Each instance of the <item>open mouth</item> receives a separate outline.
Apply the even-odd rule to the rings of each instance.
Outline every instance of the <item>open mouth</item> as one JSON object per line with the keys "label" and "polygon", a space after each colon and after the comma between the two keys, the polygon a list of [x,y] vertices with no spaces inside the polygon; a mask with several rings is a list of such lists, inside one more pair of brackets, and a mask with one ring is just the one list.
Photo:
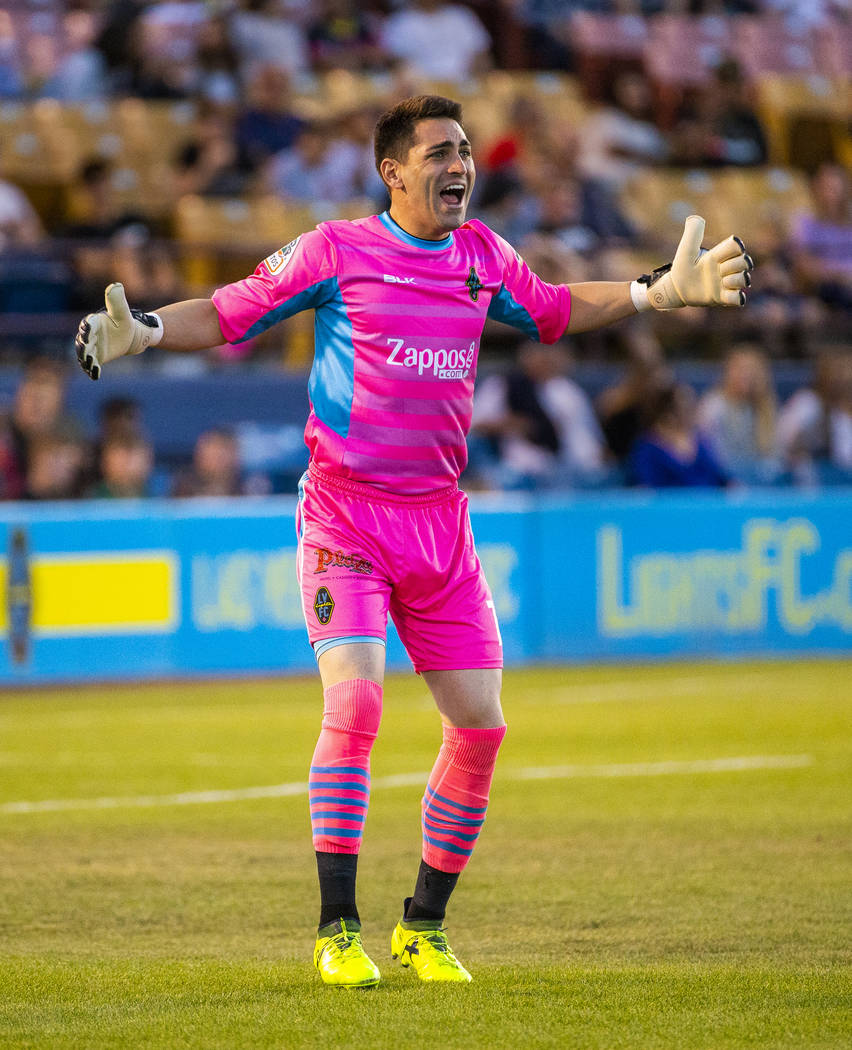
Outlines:
{"label": "open mouth", "polygon": [[440,195],[442,200],[451,207],[460,207],[464,199],[465,193],[465,186],[461,183],[457,183],[446,186],[441,190]]}

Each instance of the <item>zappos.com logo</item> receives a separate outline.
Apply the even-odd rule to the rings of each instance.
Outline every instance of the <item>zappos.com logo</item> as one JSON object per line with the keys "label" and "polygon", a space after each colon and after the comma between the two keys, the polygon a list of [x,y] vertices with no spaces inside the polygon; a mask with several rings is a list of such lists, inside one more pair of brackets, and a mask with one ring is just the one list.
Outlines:
{"label": "zappos.com logo", "polygon": [[405,347],[405,339],[388,337],[386,342],[393,348],[386,359],[386,363],[394,366],[415,369],[420,377],[428,374],[431,378],[457,380],[467,378],[473,367],[476,355],[476,344],[473,340],[469,345],[459,349],[445,349],[419,348],[411,346]]}

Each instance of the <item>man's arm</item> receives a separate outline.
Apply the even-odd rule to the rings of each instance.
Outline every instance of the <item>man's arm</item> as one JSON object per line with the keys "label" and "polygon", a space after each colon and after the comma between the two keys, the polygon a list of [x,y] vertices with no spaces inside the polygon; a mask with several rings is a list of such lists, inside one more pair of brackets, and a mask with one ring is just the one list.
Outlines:
{"label": "man's arm", "polygon": [[164,349],[176,352],[192,352],[220,345],[226,341],[221,330],[218,313],[211,299],[195,299],[168,305],[151,314],[129,308],[122,284],[114,283],[107,288],[105,294],[106,311],[88,315],[80,323],[75,343],[77,357],[82,367],[92,379],[97,380],[105,364],[122,356],[139,354],[150,346],[162,345]]}
{"label": "man's arm", "polygon": [[589,331],[609,325],[636,313],[637,309],[631,296],[630,282],[585,282],[570,285],[571,299],[571,311],[566,333],[570,334]]}
{"label": "man's arm", "polygon": [[740,239],[732,236],[707,250],[700,247],[706,225],[700,216],[690,216],[686,221],[683,234],[672,262],[631,282],[589,282],[570,286],[572,300],[570,317],[566,332],[570,334],[600,328],[646,309],[670,310],[688,306],[744,306],[746,299],[745,289],[751,286],[750,272],[753,268],[753,262]]}
{"label": "man's arm", "polygon": [[163,335],[159,345],[164,349],[175,352],[192,352],[224,344],[226,340],[221,330],[218,312],[211,299],[195,299],[168,305],[156,311],[163,323]]}

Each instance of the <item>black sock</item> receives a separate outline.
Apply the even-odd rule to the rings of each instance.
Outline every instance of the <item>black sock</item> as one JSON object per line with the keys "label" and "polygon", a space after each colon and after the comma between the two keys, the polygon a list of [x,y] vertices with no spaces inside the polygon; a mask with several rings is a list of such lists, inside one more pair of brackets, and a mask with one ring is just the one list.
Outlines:
{"label": "black sock", "polygon": [[459,873],[447,873],[428,865],[425,861],[421,861],[419,872],[413,896],[406,901],[405,920],[430,920],[441,921],[445,916],[447,904],[459,878]]}
{"label": "black sock", "polygon": [[341,918],[353,919],[360,922],[355,897],[357,865],[358,855],[346,853],[329,853],[316,851],[316,856],[321,898],[321,910],[319,924],[320,928]]}

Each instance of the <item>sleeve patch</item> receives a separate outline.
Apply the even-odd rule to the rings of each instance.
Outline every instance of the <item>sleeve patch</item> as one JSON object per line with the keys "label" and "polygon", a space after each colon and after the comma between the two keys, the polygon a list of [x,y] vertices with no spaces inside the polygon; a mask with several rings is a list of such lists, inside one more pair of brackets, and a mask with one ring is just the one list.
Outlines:
{"label": "sleeve patch", "polygon": [[279,250],[275,252],[264,260],[264,265],[271,276],[275,276],[282,272],[292,258],[301,239],[301,235]]}

